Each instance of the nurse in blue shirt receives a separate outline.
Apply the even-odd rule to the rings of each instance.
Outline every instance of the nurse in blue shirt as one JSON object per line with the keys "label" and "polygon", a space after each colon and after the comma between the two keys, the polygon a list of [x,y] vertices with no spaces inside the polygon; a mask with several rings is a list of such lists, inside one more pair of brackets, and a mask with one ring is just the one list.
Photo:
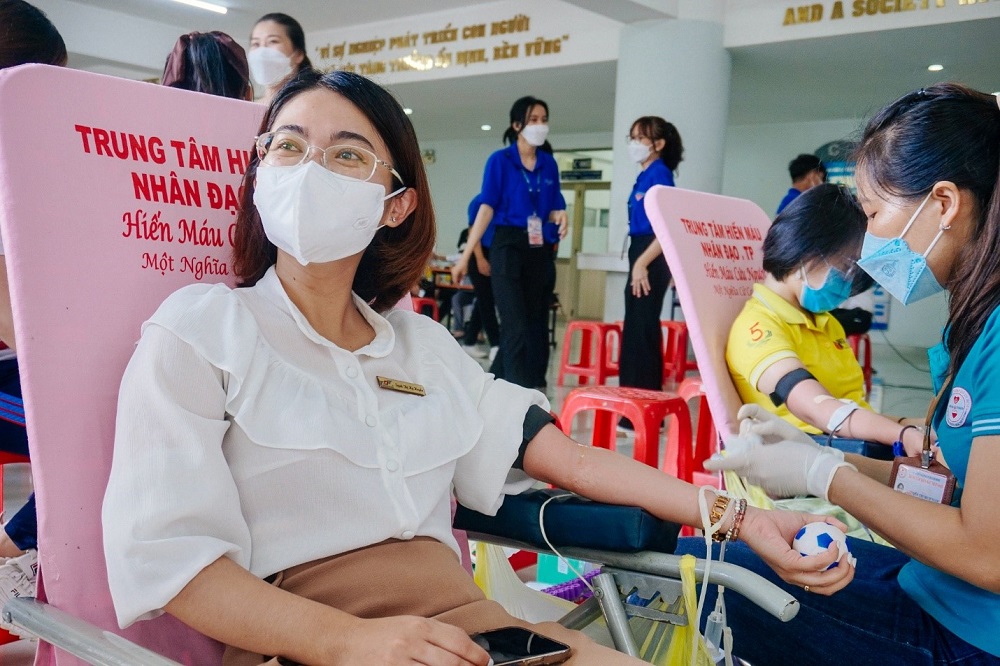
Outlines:
{"label": "nurse in blue shirt", "polygon": [[[780,495],[813,494],[837,503],[895,546],[896,550],[848,538],[848,545],[858,561],[855,580],[842,591],[823,600],[807,588],[795,592],[803,608],[792,623],[771,623],[729,596],[727,610],[741,656],[756,664],[1000,664],[1000,291],[1000,102],[997,97],[945,82],[905,95],[871,119],[858,146],[856,175],[859,197],[869,221],[859,265],[904,305],[946,289],[951,294],[943,344],[929,351],[937,398],[927,413],[940,447],[938,461],[948,466],[958,485],[948,505],[912,496],[912,474],[891,480],[892,463],[844,455],[809,441],[745,407],[743,432],[722,460],[706,461],[706,468],[731,468]],[[726,560],[741,563],[757,561],[743,549],[727,549]]]}
{"label": "nurse in blue shirt", "polygon": [[515,102],[510,113],[510,123],[503,136],[508,147],[494,152],[487,160],[480,196],[481,203],[462,256],[452,269],[454,281],[467,274],[469,259],[488,228],[494,229],[489,261],[493,291],[500,322],[500,356],[502,360],[502,378],[525,387],[544,388],[549,355],[548,334],[548,316],[555,284],[555,245],[565,236],[568,226],[565,201],[561,194],[558,167],[551,154],[539,149],[545,142],[548,132],[548,108],[545,102],[532,97],[523,97]]}
{"label": "nurse in blue shirt", "polygon": [[683,147],[679,133],[674,125],[657,116],[639,117],[632,125],[629,134],[628,152],[630,160],[640,165],[641,171],[628,198],[630,278],[625,287],[625,310],[620,361],[620,385],[655,390],[662,389],[663,358],[660,319],[664,298],[670,283],[670,272],[645,210],[643,201],[646,191],[654,185],[674,186],[674,172],[682,159]]}

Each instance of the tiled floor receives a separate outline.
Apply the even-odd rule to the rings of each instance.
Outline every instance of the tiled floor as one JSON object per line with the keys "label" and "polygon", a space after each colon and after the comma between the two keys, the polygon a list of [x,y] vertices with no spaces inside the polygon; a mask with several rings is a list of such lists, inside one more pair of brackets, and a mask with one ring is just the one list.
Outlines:
{"label": "tiled floor", "polygon": [[[885,413],[897,416],[922,416],[932,396],[925,352],[915,348],[906,348],[895,351],[886,344],[883,336],[873,332],[872,337],[876,383],[872,398],[873,405]],[[4,468],[4,503],[8,517],[24,502],[31,489],[30,472],[27,465],[12,465]],[[0,647],[0,666],[28,666],[32,663],[36,643],[19,641]],[[547,395],[554,411],[558,412],[565,397],[572,387],[556,387],[559,359],[558,349],[553,351],[549,366]],[[582,441],[589,441],[588,423],[578,418],[576,437]],[[626,455],[631,454],[631,438],[620,437],[617,441],[619,451]],[[563,332],[560,326],[559,337],[561,341]],[[484,359],[484,367],[489,365]]]}

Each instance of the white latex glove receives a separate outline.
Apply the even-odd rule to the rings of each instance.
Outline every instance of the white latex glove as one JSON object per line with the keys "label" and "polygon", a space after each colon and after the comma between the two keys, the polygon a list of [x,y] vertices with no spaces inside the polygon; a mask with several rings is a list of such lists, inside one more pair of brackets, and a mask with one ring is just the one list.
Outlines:
{"label": "white latex glove", "polygon": [[784,440],[800,442],[814,446],[820,446],[812,437],[789,422],[757,404],[745,404],[740,409],[737,415],[739,422],[741,435],[752,433],[760,436],[766,444]]}
{"label": "white latex glove", "polygon": [[711,471],[732,470],[774,495],[781,497],[809,495],[828,499],[828,490],[837,469],[841,467],[856,468],[843,460],[843,453],[831,448],[819,446],[810,440],[808,444],[798,438],[794,440],[781,440],[766,442],[759,435],[749,432],[726,440],[726,456],[717,455],[704,462],[705,468]]}

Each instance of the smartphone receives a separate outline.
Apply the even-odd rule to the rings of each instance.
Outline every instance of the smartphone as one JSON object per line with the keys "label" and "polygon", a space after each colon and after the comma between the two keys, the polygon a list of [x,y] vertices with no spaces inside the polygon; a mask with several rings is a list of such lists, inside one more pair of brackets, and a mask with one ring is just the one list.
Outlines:
{"label": "smartphone", "polygon": [[471,635],[472,640],[485,649],[489,654],[495,666],[538,666],[562,663],[570,658],[572,651],[567,645],[523,628],[512,626]]}

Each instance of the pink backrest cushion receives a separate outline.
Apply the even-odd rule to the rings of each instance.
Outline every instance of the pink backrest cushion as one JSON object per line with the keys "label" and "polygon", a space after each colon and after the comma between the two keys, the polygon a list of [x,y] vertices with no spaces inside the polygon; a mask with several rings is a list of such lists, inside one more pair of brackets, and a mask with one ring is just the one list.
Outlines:
{"label": "pink backrest cushion", "polygon": [[645,193],[644,206],[672,273],[709,404],[717,430],[722,438],[737,432],[736,414],[742,403],[730,378],[725,358],[726,346],[731,326],[752,292],[753,282],[763,280],[762,257],[763,241],[771,220],[755,203],[745,200],[665,186],[655,186]]}
{"label": "pink backrest cushion", "polygon": [[[117,394],[122,374],[139,336],[140,327],[169,293],[193,281],[233,283],[230,236],[239,185],[264,108],[259,105],[61,68],[31,65],[0,71],[0,222],[11,291],[39,519],[40,594],[55,606],[184,663],[218,664],[222,647],[167,616],[118,630],[107,585],[101,528],[101,506],[112,455]],[[42,643],[37,663],[82,663]]]}

